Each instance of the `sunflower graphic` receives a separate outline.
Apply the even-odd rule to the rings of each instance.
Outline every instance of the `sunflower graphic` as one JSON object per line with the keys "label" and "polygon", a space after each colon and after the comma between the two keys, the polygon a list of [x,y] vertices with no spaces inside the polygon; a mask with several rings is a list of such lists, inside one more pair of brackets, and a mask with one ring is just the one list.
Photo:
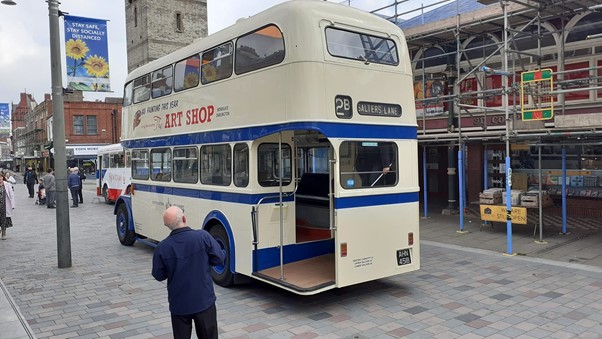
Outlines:
{"label": "sunflower graphic", "polygon": [[73,39],[69,39],[66,43],[66,55],[71,58],[76,60],[84,58],[86,54],[89,50],[85,42],[80,39],[75,40]]}
{"label": "sunflower graphic", "polygon": [[184,83],[184,88],[182,89],[187,89],[192,87],[196,87],[197,86],[199,82],[199,78],[198,74],[192,72],[185,74]]}
{"label": "sunflower graphic", "polygon": [[84,65],[86,69],[88,74],[95,77],[103,77],[108,74],[109,70],[109,65],[106,61],[104,57],[95,55],[94,55],[87,58]]}
{"label": "sunflower graphic", "polygon": [[83,65],[83,60],[88,52],[89,49],[86,43],[80,39],[75,40],[70,38],[66,43],[66,56],[73,59],[73,65],[67,65],[68,70],[68,74],[75,76],[78,69],[80,67]]}
{"label": "sunflower graphic", "polygon": [[217,72],[216,68],[208,64],[202,66],[203,83],[208,83],[217,80]]}

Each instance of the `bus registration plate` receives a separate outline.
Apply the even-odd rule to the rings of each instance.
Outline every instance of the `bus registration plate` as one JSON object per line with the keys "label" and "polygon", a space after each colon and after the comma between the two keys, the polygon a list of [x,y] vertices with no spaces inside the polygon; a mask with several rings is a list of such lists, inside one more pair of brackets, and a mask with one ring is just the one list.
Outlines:
{"label": "bus registration plate", "polygon": [[403,249],[401,250],[397,250],[397,261],[399,266],[410,264],[411,264],[411,260],[410,251],[409,249]]}

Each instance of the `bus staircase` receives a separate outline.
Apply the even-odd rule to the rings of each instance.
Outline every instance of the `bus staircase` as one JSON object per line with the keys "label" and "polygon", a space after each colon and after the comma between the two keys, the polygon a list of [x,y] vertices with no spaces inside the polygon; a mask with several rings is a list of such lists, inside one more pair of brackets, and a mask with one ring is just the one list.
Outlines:
{"label": "bus staircase", "polygon": [[[282,253],[278,253],[280,248],[270,249],[266,251],[256,249],[254,261],[255,265],[254,274],[255,276],[276,284],[287,287],[301,293],[315,291],[335,285],[334,236],[330,226],[330,204],[328,196],[328,174],[308,173],[302,177],[295,192],[295,208],[296,212],[295,243],[284,246]],[[255,231],[257,214],[254,214],[253,222]],[[272,258],[279,258],[276,263]]]}

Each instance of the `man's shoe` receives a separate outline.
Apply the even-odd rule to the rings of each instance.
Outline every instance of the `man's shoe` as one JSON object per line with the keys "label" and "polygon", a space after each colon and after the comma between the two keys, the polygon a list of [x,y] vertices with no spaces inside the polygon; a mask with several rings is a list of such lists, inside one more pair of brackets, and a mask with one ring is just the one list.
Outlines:
{"label": "man's shoe", "polygon": [[72,208],[76,208],[79,206],[75,205],[71,205],[70,207]]}
{"label": "man's shoe", "polygon": [[52,209],[56,208],[56,207],[52,205],[48,205],[50,206],[47,206],[47,208]]}
{"label": "man's shoe", "polygon": [[0,238],[3,240],[6,240],[7,239],[6,235],[4,235]]}
{"label": "man's shoe", "polygon": [[79,204],[83,204],[83,201],[80,201]]}

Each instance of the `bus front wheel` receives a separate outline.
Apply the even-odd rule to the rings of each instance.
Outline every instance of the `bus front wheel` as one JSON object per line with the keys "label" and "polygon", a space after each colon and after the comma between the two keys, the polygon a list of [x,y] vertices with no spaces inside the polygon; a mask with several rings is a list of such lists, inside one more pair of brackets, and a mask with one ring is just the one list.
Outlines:
{"label": "bus front wheel", "polygon": [[134,231],[130,229],[128,213],[127,209],[125,204],[121,204],[118,209],[116,220],[116,228],[118,237],[121,244],[125,246],[132,246],[136,240],[136,236]]}
{"label": "bus front wheel", "polygon": [[233,275],[229,268],[230,266],[230,254],[231,254],[229,241],[228,236],[224,228],[220,225],[216,225],[210,229],[210,233],[218,243],[225,253],[224,265],[214,266],[211,272],[212,277],[215,283],[223,287],[227,287],[233,285]]}

